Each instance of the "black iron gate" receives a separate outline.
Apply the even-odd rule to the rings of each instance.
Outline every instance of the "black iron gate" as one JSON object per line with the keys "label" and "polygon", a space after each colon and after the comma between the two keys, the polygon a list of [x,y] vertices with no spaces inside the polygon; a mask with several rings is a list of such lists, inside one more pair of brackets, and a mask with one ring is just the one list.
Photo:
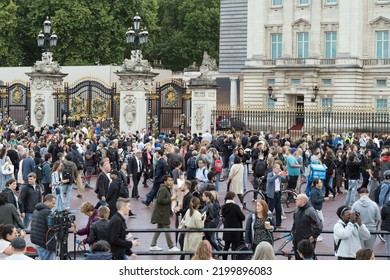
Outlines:
{"label": "black iron gate", "polygon": [[100,123],[104,128],[113,124],[117,129],[119,126],[119,94],[116,93],[116,85],[114,82],[111,87],[107,87],[98,81],[92,80],[85,80],[87,81],[82,81],[72,87],[65,83],[64,93],[56,93],[57,119],[60,123],[72,126],[76,126],[81,123],[90,124]]}
{"label": "black iron gate", "polygon": [[179,79],[171,79],[173,80],[161,85],[159,82],[156,86],[156,92],[147,95],[148,103],[147,102],[148,120],[148,130],[154,134],[161,133],[170,133],[172,129],[177,133],[186,133],[190,128],[191,104],[191,94],[183,80]]}
{"label": "black iron gate", "polygon": [[21,83],[14,83],[10,85],[2,86],[0,96],[0,107],[2,110],[2,114],[3,120],[10,120],[14,122],[18,125],[26,125],[30,124],[30,118],[31,96],[30,87],[28,83],[26,85]]}

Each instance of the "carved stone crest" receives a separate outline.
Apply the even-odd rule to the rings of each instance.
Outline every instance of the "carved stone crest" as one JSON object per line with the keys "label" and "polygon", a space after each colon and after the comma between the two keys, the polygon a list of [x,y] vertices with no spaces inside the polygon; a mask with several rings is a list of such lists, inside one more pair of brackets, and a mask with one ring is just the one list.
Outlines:
{"label": "carved stone crest", "polygon": [[43,89],[54,90],[60,88],[62,84],[62,76],[61,78],[46,76],[30,76],[31,78],[31,88],[34,89],[40,90]]}
{"label": "carved stone crest", "polygon": [[125,121],[130,128],[133,124],[135,120],[136,112],[136,100],[134,96],[135,95],[127,95],[126,97],[125,95],[124,102],[125,106],[124,107],[123,114]]}
{"label": "carved stone crest", "polygon": [[204,117],[205,119],[203,108],[205,106],[199,105],[195,105],[195,125],[197,130],[200,131],[203,129]]}
{"label": "carved stone crest", "polygon": [[41,127],[43,123],[45,115],[45,102],[44,97],[43,99],[41,95],[38,95],[35,99],[34,114],[36,121],[39,127]]}

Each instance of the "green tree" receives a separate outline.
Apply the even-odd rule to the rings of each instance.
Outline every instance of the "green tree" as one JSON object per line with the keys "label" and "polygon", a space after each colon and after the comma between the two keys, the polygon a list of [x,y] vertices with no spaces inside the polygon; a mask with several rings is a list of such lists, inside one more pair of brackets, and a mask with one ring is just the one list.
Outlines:
{"label": "green tree", "polygon": [[20,61],[21,53],[21,49],[18,43],[18,38],[16,30],[17,24],[17,5],[12,1],[6,0],[2,0],[0,3],[0,66],[11,66],[18,65]]}
{"label": "green tree", "polygon": [[59,61],[61,65],[88,65],[97,63],[106,64],[121,64],[125,55],[125,34],[130,21],[137,11],[145,18],[149,28],[156,29],[157,7],[157,0],[68,0],[38,0],[32,1],[20,0],[21,10],[18,29],[23,36],[23,49],[26,53],[24,61],[25,65],[32,65],[40,56],[40,51],[36,45],[36,37],[46,16],[50,16],[52,24],[52,29],[58,35],[58,47],[51,49],[54,54],[54,59]]}
{"label": "green tree", "polygon": [[202,60],[204,50],[206,51],[213,57],[218,59],[219,47],[219,0],[211,0],[207,1],[199,0],[161,0],[159,8],[159,22],[160,30],[154,49],[154,55],[156,55],[156,59],[161,59],[166,67],[176,71],[180,71],[195,61],[198,65]]}
{"label": "green tree", "polygon": [[30,66],[40,59],[42,50],[37,47],[36,38],[46,17],[49,16],[52,23],[52,30],[58,35],[58,46],[52,49],[55,58],[62,65],[89,65],[97,63],[104,64],[121,64],[124,58],[130,57],[130,51],[134,46],[125,46],[125,34],[128,27],[132,25],[132,19],[137,11],[144,21],[140,25],[149,31],[149,43],[141,47],[144,57],[150,61],[161,60],[166,67],[176,71],[181,70],[196,61],[199,65],[202,59],[203,51],[207,51],[212,57],[218,59],[219,37],[219,0],[71,0],[18,0],[14,2],[7,0],[0,0],[0,53],[2,65],[15,66],[20,64]]}

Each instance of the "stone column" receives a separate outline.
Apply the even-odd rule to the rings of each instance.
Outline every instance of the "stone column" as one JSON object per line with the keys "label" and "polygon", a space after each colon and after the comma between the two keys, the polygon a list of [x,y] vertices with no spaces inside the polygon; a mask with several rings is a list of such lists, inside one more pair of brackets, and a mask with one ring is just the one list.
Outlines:
{"label": "stone column", "polygon": [[351,58],[351,53],[350,48],[352,43],[350,38],[355,36],[351,36],[351,19],[352,15],[351,14],[353,7],[356,3],[353,1],[339,1],[339,28],[337,36],[338,58]]}
{"label": "stone column", "polygon": [[141,72],[123,71],[124,72],[114,73],[119,76],[120,82],[119,86],[120,92],[120,109],[119,126],[120,132],[128,133],[129,132],[134,132],[143,128],[147,128],[147,102],[144,95],[151,90],[153,78],[159,74],[150,72],[145,73]]}
{"label": "stone column", "polygon": [[[214,108],[215,110],[216,104],[217,84],[215,80],[207,78],[196,78],[189,81],[189,87],[192,91],[191,114],[191,133],[204,133],[207,131],[211,133],[211,123],[213,122],[211,113]],[[215,126],[215,120],[214,123]]]}
{"label": "stone column", "polygon": [[63,84],[63,80],[68,74],[61,73],[61,69],[58,62],[52,61],[52,53],[48,52],[42,53],[42,60],[36,62],[32,68],[32,73],[25,73],[30,77],[31,83],[31,124],[37,128],[39,128],[47,124],[51,125],[57,122],[56,117],[56,105],[53,94],[58,90],[62,89]]}
{"label": "stone column", "polygon": [[230,77],[230,105],[233,106],[237,106],[238,104],[238,92],[237,83],[238,77],[236,76],[234,77]]}

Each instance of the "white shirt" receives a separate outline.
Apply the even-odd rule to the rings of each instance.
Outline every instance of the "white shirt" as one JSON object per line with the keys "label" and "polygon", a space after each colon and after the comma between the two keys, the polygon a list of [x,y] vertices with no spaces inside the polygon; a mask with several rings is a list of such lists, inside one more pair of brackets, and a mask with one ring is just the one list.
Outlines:
{"label": "white shirt", "polygon": [[35,260],[33,259],[32,258],[27,256],[24,254],[12,254],[12,255],[4,259],[5,260]]}
{"label": "white shirt", "polygon": [[141,173],[141,167],[140,169],[141,166],[140,161],[137,156],[136,158],[135,156],[137,163],[137,173]]}
{"label": "white shirt", "polygon": [[[282,189],[280,187],[281,183],[279,178],[278,178],[274,181],[275,183],[275,192],[278,192]],[[274,173],[274,177],[276,175],[278,175]]]}
{"label": "white shirt", "polygon": [[0,260],[4,260],[4,259],[9,256],[3,253],[10,245],[10,242],[4,239],[0,239]]}

